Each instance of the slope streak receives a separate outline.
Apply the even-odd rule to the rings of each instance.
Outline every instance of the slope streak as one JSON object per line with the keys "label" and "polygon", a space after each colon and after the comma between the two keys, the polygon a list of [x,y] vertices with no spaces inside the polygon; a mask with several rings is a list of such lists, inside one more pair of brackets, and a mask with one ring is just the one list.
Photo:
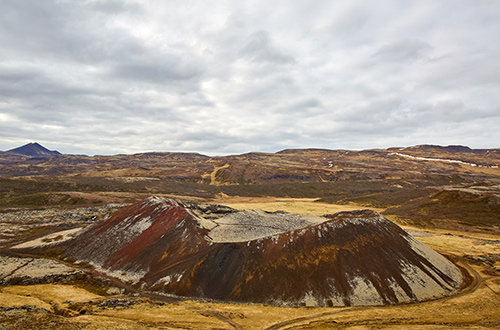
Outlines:
{"label": "slope streak", "polygon": [[[284,306],[345,306],[390,304],[428,300],[453,294],[464,282],[459,269],[445,258],[415,239],[399,227],[378,213],[368,210],[338,213],[321,217],[314,217],[281,212],[269,213],[261,211],[238,211],[222,206],[193,203],[155,197],[151,197],[123,209],[106,221],[93,225],[72,240],[60,244],[68,254],[91,263],[112,274],[127,274],[137,288],[183,296],[200,297],[228,301],[270,304]],[[257,227],[257,233],[250,232]]]}

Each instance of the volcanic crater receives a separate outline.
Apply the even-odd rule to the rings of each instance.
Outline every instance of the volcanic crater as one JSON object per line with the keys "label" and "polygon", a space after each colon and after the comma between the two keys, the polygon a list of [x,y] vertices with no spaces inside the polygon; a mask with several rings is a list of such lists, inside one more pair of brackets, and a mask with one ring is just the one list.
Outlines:
{"label": "volcanic crater", "polygon": [[319,216],[252,210],[238,211],[226,206],[191,202],[159,197],[151,197],[121,209],[111,218],[88,227],[73,239],[60,243],[66,254],[91,263],[101,271],[128,281],[138,289],[161,292],[181,296],[206,298],[231,302],[268,304],[282,306],[337,306],[380,305],[424,301],[454,294],[462,287],[464,279],[461,271],[451,262],[378,213],[370,210],[363,210]]}

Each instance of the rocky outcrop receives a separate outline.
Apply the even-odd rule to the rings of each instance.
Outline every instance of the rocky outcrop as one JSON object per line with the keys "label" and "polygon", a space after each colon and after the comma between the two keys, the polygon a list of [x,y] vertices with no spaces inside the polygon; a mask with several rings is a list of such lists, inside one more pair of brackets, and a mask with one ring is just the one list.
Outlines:
{"label": "rocky outcrop", "polygon": [[85,271],[71,267],[51,259],[39,258],[24,258],[8,256],[0,256],[0,286],[19,285],[29,285],[47,283],[65,283],[77,280],[89,280],[91,275]]}
{"label": "rocky outcrop", "polygon": [[423,244],[381,215],[369,210],[339,213],[322,217],[299,215],[282,212],[269,213],[255,210],[238,211],[225,207],[153,197],[120,210],[114,217],[89,227],[75,238],[60,244],[68,254],[91,263],[103,271],[131,282],[138,288],[153,290],[184,296],[201,297],[229,301],[294,306],[335,306],[376,305],[420,301],[449,295],[457,291],[463,281],[461,271],[448,260]]}

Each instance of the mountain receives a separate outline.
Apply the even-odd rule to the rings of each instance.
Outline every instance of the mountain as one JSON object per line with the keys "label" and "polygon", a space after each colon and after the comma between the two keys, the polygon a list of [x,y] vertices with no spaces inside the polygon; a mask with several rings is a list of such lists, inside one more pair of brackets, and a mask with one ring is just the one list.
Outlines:
{"label": "mountain", "polygon": [[406,147],[401,150],[409,151],[413,150],[414,151],[419,151],[417,150],[428,152],[444,152],[454,154],[483,154],[489,151],[486,149],[471,149],[469,146],[455,145],[442,146],[438,145],[416,145],[418,146]]}
{"label": "mountain", "polygon": [[66,254],[91,263],[99,270],[131,282],[138,288],[183,296],[198,297],[245,303],[260,303],[284,306],[344,306],[389,304],[419,301],[450,295],[459,289],[463,281],[462,273],[453,263],[420,242],[396,225],[378,213],[368,210],[338,213],[321,217],[280,212],[270,213],[258,210],[237,211],[228,207],[155,197],[151,197],[122,209],[107,220],[90,226],[73,239],[60,244]]}
{"label": "mountain", "polygon": [[31,157],[55,157],[62,154],[59,152],[54,150],[54,151],[49,150],[41,145],[35,142],[36,143],[29,143],[20,147],[12,149],[7,151],[8,152],[19,154]]}

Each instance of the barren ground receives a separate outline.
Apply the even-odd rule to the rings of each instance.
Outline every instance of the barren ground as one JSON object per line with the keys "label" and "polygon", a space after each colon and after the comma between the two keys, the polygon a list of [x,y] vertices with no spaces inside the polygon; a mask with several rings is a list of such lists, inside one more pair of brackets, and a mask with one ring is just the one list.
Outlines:
{"label": "barren ground", "polygon": [[[339,308],[287,308],[256,305],[245,305],[186,300],[173,301],[167,298],[163,301],[144,296],[118,295],[98,295],[82,288],[76,283],[71,285],[59,284],[15,285],[0,287],[0,329],[221,329],[411,329],[415,330],[440,329],[500,329],[500,276],[498,255],[500,257],[500,237],[494,235],[407,227],[421,241],[453,259],[471,275],[469,286],[456,296],[423,303],[392,306]],[[319,214],[332,213],[360,208],[355,205],[337,205],[318,203],[311,199],[228,198],[223,196],[214,202],[228,205],[238,209],[251,208],[272,211],[281,210],[297,213]]]}

